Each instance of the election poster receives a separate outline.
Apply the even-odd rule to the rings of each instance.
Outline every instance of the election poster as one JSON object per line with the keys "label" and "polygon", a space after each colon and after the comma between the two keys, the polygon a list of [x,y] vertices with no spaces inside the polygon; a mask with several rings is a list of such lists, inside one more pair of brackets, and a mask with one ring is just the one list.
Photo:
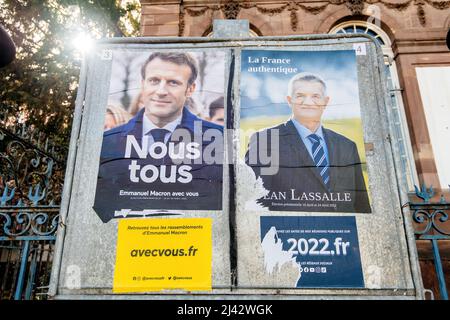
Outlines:
{"label": "election poster", "polygon": [[364,282],[355,217],[319,216],[315,217],[309,216],[286,216],[282,217],[274,216],[260,216],[261,244],[264,259],[265,272],[268,276],[281,270],[290,270],[284,265],[295,265],[295,276],[290,278],[292,287],[301,288],[364,288]]}
{"label": "election poster", "polygon": [[225,84],[225,52],[217,51],[147,51],[113,50],[109,95],[104,118],[104,127],[95,198],[94,209],[103,222],[116,218],[155,215],[170,215],[172,210],[222,210],[223,159],[224,155],[223,135]]}
{"label": "election poster", "polygon": [[118,237],[116,249],[116,260],[114,272],[113,293],[149,292],[156,292],[164,290],[210,291],[212,286],[212,218],[177,218],[175,219],[123,219],[119,221],[118,230]]}
{"label": "election poster", "polygon": [[243,50],[241,56],[240,104],[240,157],[251,170],[256,180],[261,180],[265,193],[257,199],[253,199],[255,209],[265,208],[271,211],[335,212],[366,213],[371,212],[367,170],[359,94],[355,52],[351,50],[324,51]]}

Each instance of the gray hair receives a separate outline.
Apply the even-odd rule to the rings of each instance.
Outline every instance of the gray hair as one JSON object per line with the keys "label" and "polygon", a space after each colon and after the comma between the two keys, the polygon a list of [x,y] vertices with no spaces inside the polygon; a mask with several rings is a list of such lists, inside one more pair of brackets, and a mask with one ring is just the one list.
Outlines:
{"label": "gray hair", "polygon": [[288,84],[288,95],[292,97],[293,93],[294,83],[300,81],[317,82],[321,84],[322,83],[324,96],[326,96],[326,92],[327,88],[325,83],[323,79],[317,75],[310,73],[306,72],[302,72],[297,74],[291,78]]}

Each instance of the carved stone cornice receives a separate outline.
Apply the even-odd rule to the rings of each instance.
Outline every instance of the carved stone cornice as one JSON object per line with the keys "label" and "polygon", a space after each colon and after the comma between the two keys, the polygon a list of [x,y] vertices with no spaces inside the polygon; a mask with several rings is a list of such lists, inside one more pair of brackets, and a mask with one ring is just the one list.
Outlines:
{"label": "carved stone cornice", "polygon": [[417,14],[420,22],[422,26],[425,26],[426,22],[426,17],[425,12],[423,7],[425,3],[425,1],[423,0],[414,0],[414,3],[417,7]]}
{"label": "carved stone cornice", "polygon": [[148,5],[163,4],[167,5],[174,4],[179,4],[183,1],[181,0],[139,0],[142,6],[143,5]]}
{"label": "carved stone cornice", "polygon": [[241,7],[237,1],[227,1],[221,6],[222,12],[223,12],[226,19],[236,19],[240,11]]}
{"label": "carved stone cornice", "polygon": [[[218,3],[213,1],[197,1],[193,2],[187,1],[180,1],[180,21],[179,36],[183,36],[185,23],[184,20],[186,15],[193,17],[203,16],[208,12],[222,11],[226,19],[237,19],[242,10],[256,9],[260,14],[271,16],[280,14],[286,11],[290,12],[290,22],[292,31],[296,31],[298,26],[298,19],[297,14],[300,9],[312,15],[316,15],[324,11],[329,5],[345,5],[350,11],[352,15],[362,15],[365,4],[382,4],[387,8],[392,10],[403,11],[412,5],[416,6],[418,18],[422,26],[426,26],[426,16],[424,7],[427,5],[439,10],[445,10],[450,8],[450,0],[406,0],[402,1],[386,0],[335,0],[313,1],[287,1],[283,2],[265,1],[243,1],[231,0],[229,1],[222,1]],[[152,1],[144,1],[148,3]]]}
{"label": "carved stone cornice", "polygon": [[363,11],[364,7],[364,0],[349,0],[345,2],[345,3],[348,8],[352,13],[352,15],[361,15]]}

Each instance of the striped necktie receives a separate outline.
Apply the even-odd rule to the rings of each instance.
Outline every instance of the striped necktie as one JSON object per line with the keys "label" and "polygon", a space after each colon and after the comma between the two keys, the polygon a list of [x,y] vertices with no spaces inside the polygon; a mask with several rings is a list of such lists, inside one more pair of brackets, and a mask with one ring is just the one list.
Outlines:
{"label": "striped necktie", "polygon": [[330,181],[329,170],[329,165],[322,145],[320,142],[321,138],[316,134],[312,134],[307,137],[312,142],[312,156],[317,169],[323,181],[327,188],[329,188]]}

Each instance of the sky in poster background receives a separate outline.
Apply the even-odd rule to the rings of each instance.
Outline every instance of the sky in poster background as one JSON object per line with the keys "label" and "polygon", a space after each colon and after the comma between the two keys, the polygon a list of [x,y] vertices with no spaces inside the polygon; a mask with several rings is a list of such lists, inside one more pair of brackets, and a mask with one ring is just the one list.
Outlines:
{"label": "sky in poster background", "polygon": [[[242,50],[241,105],[241,118],[249,118],[258,116],[285,115],[291,115],[291,110],[286,101],[288,81],[298,72],[309,72],[319,75],[325,82],[327,86],[327,93],[330,98],[330,102],[323,116],[324,120],[351,118],[360,118],[360,111],[355,52],[351,50],[329,51],[285,51],[263,50]],[[249,72],[249,67],[257,67],[262,65],[268,67],[276,67],[297,68],[297,72],[286,73],[270,72]],[[249,63],[249,59],[253,61],[257,58],[261,60],[263,56],[275,59],[290,59],[290,64],[262,63]]]}

